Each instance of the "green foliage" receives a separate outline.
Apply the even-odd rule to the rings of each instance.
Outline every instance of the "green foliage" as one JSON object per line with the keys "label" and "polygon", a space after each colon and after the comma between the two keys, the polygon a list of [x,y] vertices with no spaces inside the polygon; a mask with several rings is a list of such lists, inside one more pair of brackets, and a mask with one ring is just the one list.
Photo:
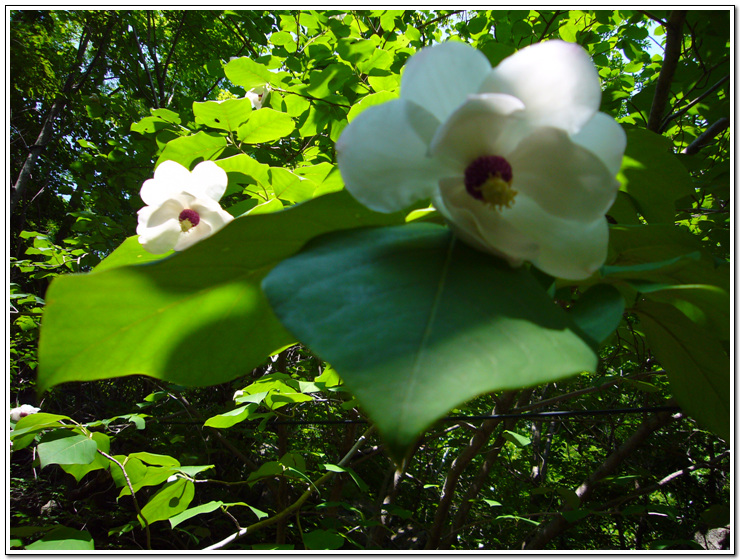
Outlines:
{"label": "green foliage", "polygon": [[[676,34],[665,32],[681,13],[658,10],[374,10],[10,11],[10,66],[10,398],[13,406],[38,400],[42,411],[12,423],[10,547],[31,550],[246,549],[250,550],[463,549],[688,549],[728,521],[731,316],[730,129],[730,10],[688,10]],[[583,282],[556,281],[526,266],[515,270],[452,240],[439,215],[424,204],[390,216],[369,211],[345,193],[334,147],[344,127],[366,108],[398,97],[404,63],[422,47],[448,40],[469,42],[495,65],[525,46],[551,38],[577,42],[592,56],[602,82],[602,110],[617,119],[628,133],[627,151],[618,177],[622,188],[610,211],[609,259],[596,275]],[[202,160],[214,160],[229,176],[222,205],[235,219],[227,227],[184,252],[151,256],[135,237],[140,185],[168,158],[191,169]],[[669,58],[667,42],[676,36],[679,56],[656,127],[646,129]],[[270,91],[262,108],[254,109],[245,93],[268,84]],[[682,412],[629,413],[679,404]],[[404,458],[402,472],[389,457]],[[716,135],[696,142],[710,127]]]}

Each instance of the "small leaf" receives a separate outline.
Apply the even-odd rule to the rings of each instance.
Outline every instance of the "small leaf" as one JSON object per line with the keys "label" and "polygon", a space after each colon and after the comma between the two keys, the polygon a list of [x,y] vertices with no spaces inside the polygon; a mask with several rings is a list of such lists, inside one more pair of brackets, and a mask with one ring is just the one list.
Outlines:
{"label": "small leaf", "polygon": [[620,292],[612,286],[607,284],[600,284],[592,287],[579,297],[570,312],[571,318],[578,326],[594,343],[596,348],[611,335],[621,322],[625,306],[625,302]]}
{"label": "small leaf", "polygon": [[531,439],[527,437],[512,431],[505,430],[503,434],[504,439],[505,439],[513,444],[517,447],[524,447],[531,444]]}
{"label": "small leaf", "polygon": [[236,131],[240,125],[248,119],[252,111],[252,103],[250,99],[246,98],[240,99],[229,99],[218,101],[193,102],[193,110],[196,122],[205,124],[212,128],[228,131]]}

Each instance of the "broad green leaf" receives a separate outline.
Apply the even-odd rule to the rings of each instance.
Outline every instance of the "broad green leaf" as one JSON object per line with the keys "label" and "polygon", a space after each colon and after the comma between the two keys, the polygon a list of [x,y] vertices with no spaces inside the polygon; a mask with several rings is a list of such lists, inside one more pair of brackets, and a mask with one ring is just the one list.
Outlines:
{"label": "broad green leaf", "polygon": [[64,429],[60,429],[44,436],[43,440],[37,447],[41,469],[50,464],[81,464],[86,465],[92,463],[96,456],[97,446],[95,440],[83,435]]}
{"label": "broad green leaf", "polygon": [[[168,519],[187,509],[193,498],[195,491],[193,482],[178,477],[177,480],[167,484],[154,495],[142,509],[141,513],[149,524],[159,521]],[[139,519],[142,526],[145,525],[140,515]]]}
{"label": "broad green leaf", "polygon": [[97,273],[109,269],[129,265],[156,261],[166,257],[174,253],[174,250],[164,254],[155,255],[145,250],[139,241],[137,234],[128,238],[117,248],[94,268],[93,272]]}
{"label": "broad green leaf", "polygon": [[[71,475],[79,482],[85,475],[94,470],[107,469],[110,464],[110,460],[99,453],[95,453],[95,456],[92,462],[88,464],[64,464],[60,466],[64,471]],[[97,449],[108,454],[110,450],[110,437],[103,433],[99,432],[94,432],[91,436],[97,445]]]}
{"label": "broad green leaf", "polygon": [[172,528],[189,519],[203,513],[210,513],[218,509],[223,505],[223,501],[210,501],[210,502],[186,510],[169,518],[170,523]]}
{"label": "broad green leaf", "polygon": [[269,173],[271,186],[274,193],[277,198],[292,202],[302,202],[312,198],[317,185],[312,181],[283,168],[279,168],[271,167]]}
{"label": "broad green leaf", "polygon": [[225,137],[216,134],[212,134],[201,131],[189,136],[181,137],[175,139],[167,143],[157,161],[157,165],[167,160],[172,160],[190,169],[193,163],[202,161],[215,159],[226,147],[226,141]]}
{"label": "broad green leaf", "polygon": [[352,107],[347,115],[348,122],[351,122],[363,111],[371,106],[381,104],[391,100],[396,99],[399,95],[385,91],[381,91],[381,92],[368,95],[364,97]]}
{"label": "broad green leaf", "polygon": [[179,461],[173,457],[166,455],[158,454],[147,452],[136,452],[129,455],[130,458],[135,458],[150,465],[163,466],[172,466],[179,467],[180,465]]}
{"label": "broad green leaf", "polygon": [[242,125],[238,127],[237,136],[239,141],[250,144],[270,142],[289,135],[295,129],[295,124],[292,118],[287,114],[276,111],[272,109],[263,107],[259,110],[252,112],[247,121]]}
{"label": "broad green leaf", "polygon": [[73,550],[94,550],[94,544],[93,539],[89,532],[83,531],[61,526],[60,526],[45,534],[42,538],[26,546],[26,550],[54,550],[58,551]]}
{"label": "broad green leaf", "polygon": [[558,379],[596,367],[596,355],[576,333],[567,315],[551,301],[535,279],[524,269],[514,269],[457,241],[446,228],[430,224],[410,224],[400,227],[360,230],[326,236],[310,244],[304,251],[275,267],[262,284],[277,315],[295,336],[334,367],[378,427],[395,459],[400,459],[419,434],[450,409],[478,395],[497,390],[521,388]]}
{"label": "broad green leaf", "polygon": [[64,426],[60,420],[69,420],[69,416],[57,415],[39,412],[35,414],[24,417],[19,420],[10,434],[10,438],[14,450],[23,449],[32,443],[39,432],[52,428]]}
{"label": "broad green leaf", "polygon": [[666,371],[672,391],[680,406],[698,422],[724,439],[730,441],[731,400],[730,361],[719,342],[707,335],[705,331],[671,305],[644,300],[636,308],[640,321],[639,328],[646,334],[649,347]]}
{"label": "broad green leaf", "polygon": [[670,140],[655,133],[644,129],[627,129],[627,146],[621,170],[618,176],[622,190],[628,193],[637,204],[640,212],[649,223],[673,223],[675,218],[675,200],[692,194],[693,189],[689,173],[671,152],[672,144]]}
{"label": "broad green leaf", "polygon": [[254,403],[249,404],[235,409],[222,414],[217,415],[207,419],[204,424],[205,427],[222,428],[229,428],[247,419],[251,413],[255,411],[258,407],[258,405]]}
{"label": "broad green leaf", "polygon": [[618,326],[622,319],[625,306],[625,302],[620,292],[612,286],[607,284],[599,284],[588,289],[575,303],[570,313],[571,318],[586,335],[595,343],[596,347],[610,336]]}
{"label": "broad green leaf", "polygon": [[335,550],[341,548],[345,541],[344,537],[334,532],[319,529],[303,534],[303,540],[306,550]]}
{"label": "broad green leaf", "polygon": [[212,128],[228,131],[236,131],[240,125],[248,119],[252,111],[252,103],[250,99],[246,98],[239,99],[228,99],[220,101],[193,102],[193,111],[197,123],[202,123]]}
{"label": "broad green leaf", "polygon": [[59,276],[48,289],[40,339],[38,388],[43,391],[58,383],[143,374],[185,385],[205,386],[229,381],[257,366],[276,350],[294,341],[274,316],[260,288],[260,281],[275,264],[298,251],[309,239],[328,231],[372,225],[403,223],[402,213],[386,215],[369,211],[343,191],[321,197],[279,212],[237,218],[218,233],[185,251],[149,264],[114,268],[91,274]]}
{"label": "broad green leaf", "polygon": [[271,72],[264,66],[247,57],[243,57],[232,60],[224,66],[224,71],[228,79],[234,84],[243,87],[246,91],[268,83],[272,79]]}
{"label": "broad green leaf", "polygon": [[[132,459],[121,455],[113,456],[125,469],[129,482],[134,485],[145,477],[148,469],[142,462],[134,458]],[[110,472],[116,487],[123,488],[130,494],[128,488],[126,479],[123,474],[122,470],[118,464],[111,462],[109,466]]]}

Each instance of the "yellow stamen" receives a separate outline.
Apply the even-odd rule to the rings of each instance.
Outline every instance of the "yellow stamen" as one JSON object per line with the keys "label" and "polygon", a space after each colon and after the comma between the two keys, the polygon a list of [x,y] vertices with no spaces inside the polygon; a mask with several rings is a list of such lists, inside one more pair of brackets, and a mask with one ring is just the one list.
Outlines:
{"label": "yellow stamen", "polygon": [[479,187],[483,200],[488,204],[500,210],[504,207],[510,208],[518,191],[511,188],[511,183],[504,180],[498,175],[489,175],[485,182]]}

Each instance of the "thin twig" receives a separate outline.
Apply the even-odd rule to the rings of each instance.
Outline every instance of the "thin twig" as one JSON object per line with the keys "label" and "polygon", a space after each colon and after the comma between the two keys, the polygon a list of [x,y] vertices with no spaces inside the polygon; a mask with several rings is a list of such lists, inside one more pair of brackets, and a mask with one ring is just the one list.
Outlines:
{"label": "thin twig", "polygon": [[121,470],[132,497],[135,509],[138,515],[143,521],[146,534],[147,546],[147,550],[152,550],[151,541],[151,536],[148,522],[139,506],[132,484],[125,469],[124,465],[117,460],[112,456],[98,449],[96,450],[99,453],[110,461],[116,464]]}
{"label": "thin twig", "polygon": [[[274,516],[241,529],[219,542],[204,549],[205,550],[217,550],[241,538],[248,533],[252,533],[263,528],[274,524],[283,519],[288,517],[301,508],[314,491],[318,491],[318,487],[322,485],[332,478],[336,473],[330,470],[316,481],[311,483],[306,491],[292,504],[285,509]],[[373,425],[364,432],[353,446],[342,459],[338,462],[338,466],[342,467],[347,464],[368,436],[374,431],[375,427]]]}

